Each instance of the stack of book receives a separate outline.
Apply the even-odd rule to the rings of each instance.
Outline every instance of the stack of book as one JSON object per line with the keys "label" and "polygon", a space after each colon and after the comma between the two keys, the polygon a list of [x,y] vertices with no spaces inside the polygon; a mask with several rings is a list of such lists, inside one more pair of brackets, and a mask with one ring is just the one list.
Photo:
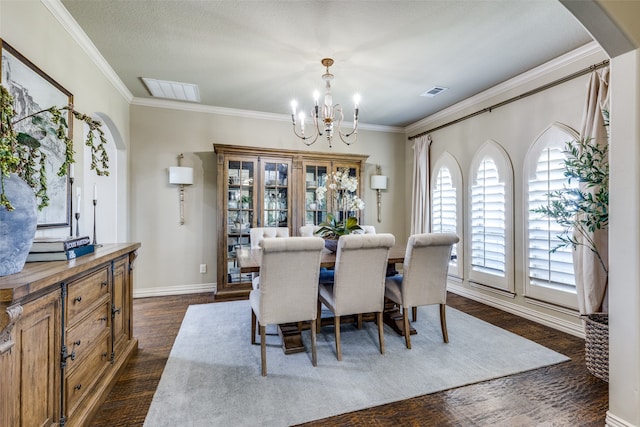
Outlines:
{"label": "stack of book", "polygon": [[89,254],[94,252],[94,245],[90,244],[90,239],[87,235],[80,237],[56,238],[35,238],[31,248],[26,262],[56,261],[65,260],[71,260],[81,256]]}

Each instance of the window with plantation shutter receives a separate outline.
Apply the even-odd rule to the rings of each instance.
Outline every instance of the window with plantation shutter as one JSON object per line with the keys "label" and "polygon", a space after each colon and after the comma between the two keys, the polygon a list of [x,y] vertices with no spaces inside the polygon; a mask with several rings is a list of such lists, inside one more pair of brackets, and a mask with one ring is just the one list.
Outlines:
{"label": "window with plantation shutter", "polygon": [[451,154],[445,152],[435,163],[431,180],[432,186],[431,195],[432,219],[431,231],[435,233],[455,233],[460,237],[461,241],[453,246],[451,260],[449,267],[449,276],[463,278],[462,230],[461,223],[462,214],[461,189],[462,176],[458,164]]}
{"label": "window with plantation shutter", "polygon": [[472,182],[470,188],[470,232],[471,236],[470,253],[470,280],[476,283],[488,286],[509,292],[513,292],[513,214],[512,191],[513,172],[508,157],[502,148],[496,142],[490,141],[485,143],[474,157],[471,170]]}
{"label": "window with plantation shutter", "polygon": [[567,141],[577,138],[577,134],[565,126],[555,123],[539,136],[532,146],[527,156],[525,167],[526,186],[525,197],[526,218],[525,225],[525,250],[526,256],[525,263],[526,269],[525,294],[530,297],[544,301],[573,308],[576,306],[575,286],[572,253],[571,246],[552,251],[560,242],[557,236],[563,232],[563,228],[554,220],[532,211],[541,206],[547,206],[550,202],[549,193],[567,187],[577,186],[576,182],[569,182],[564,175],[565,145]]}

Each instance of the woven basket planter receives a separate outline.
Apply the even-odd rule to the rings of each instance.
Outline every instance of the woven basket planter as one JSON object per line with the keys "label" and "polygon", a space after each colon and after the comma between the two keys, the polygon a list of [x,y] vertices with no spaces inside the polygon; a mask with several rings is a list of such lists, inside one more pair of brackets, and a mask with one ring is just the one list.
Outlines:
{"label": "woven basket planter", "polygon": [[608,382],[609,353],[608,338],[608,314],[604,313],[595,313],[584,316],[585,322],[585,358],[587,368],[591,374],[607,382]]}

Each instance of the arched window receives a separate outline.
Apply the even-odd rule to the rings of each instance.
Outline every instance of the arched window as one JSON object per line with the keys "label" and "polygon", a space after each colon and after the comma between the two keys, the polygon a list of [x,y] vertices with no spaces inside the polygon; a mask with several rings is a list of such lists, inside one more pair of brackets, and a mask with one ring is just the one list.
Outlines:
{"label": "arched window", "polygon": [[470,175],[472,179],[469,190],[469,200],[470,212],[469,216],[471,240],[469,261],[470,265],[469,278],[471,282],[514,293],[513,266],[513,170],[506,152],[496,142],[488,141],[479,150],[472,161]]}
{"label": "arched window", "polygon": [[449,275],[463,279],[463,266],[462,215],[462,175],[459,165],[451,154],[445,152],[435,163],[432,176],[431,203],[432,212],[431,219],[431,230],[435,233],[454,232],[460,237],[460,242],[453,247],[451,261],[449,267]]}
{"label": "arched window", "polygon": [[554,122],[539,136],[529,150],[525,162],[525,175],[526,179],[524,192],[525,196],[525,295],[540,300],[573,308],[577,307],[572,254],[571,246],[552,251],[560,242],[557,236],[564,230],[555,220],[553,220],[531,210],[549,204],[549,193],[567,187],[577,186],[577,182],[569,182],[564,175],[565,146],[567,142],[578,138],[577,133],[568,127]]}

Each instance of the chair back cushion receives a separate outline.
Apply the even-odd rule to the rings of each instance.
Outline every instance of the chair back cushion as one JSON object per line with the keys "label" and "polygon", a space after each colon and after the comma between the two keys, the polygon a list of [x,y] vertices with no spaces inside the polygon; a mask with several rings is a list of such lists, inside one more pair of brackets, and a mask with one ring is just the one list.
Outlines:
{"label": "chair back cushion", "polygon": [[382,311],[384,304],[384,286],[389,250],[395,243],[395,238],[392,234],[383,233],[379,234],[352,234],[339,237],[336,259],[333,292],[333,301],[336,315],[346,315],[350,314]]}
{"label": "chair back cushion", "polygon": [[460,240],[455,233],[426,233],[409,236],[403,268],[402,289],[402,301],[405,306],[418,306],[432,304],[446,304],[446,286],[452,246]]}
{"label": "chair back cushion", "polygon": [[259,289],[253,290],[250,294],[251,304],[261,324],[276,324],[316,319],[317,310],[317,301],[319,270],[324,242],[322,238],[316,237],[304,237],[274,238],[263,238],[261,242],[262,254],[259,281]]}
{"label": "chair back cushion", "polygon": [[300,230],[300,236],[305,237],[310,237],[314,236],[316,231],[320,228],[318,225],[310,224],[306,224],[308,225],[301,226],[299,230]]}
{"label": "chair back cushion", "polygon": [[289,231],[288,227],[257,227],[250,229],[250,243],[252,249],[256,249],[260,247],[260,243],[263,238],[270,237],[289,237]]}
{"label": "chair back cushion", "polygon": [[352,233],[357,234],[376,234],[376,231],[375,226],[369,225],[359,225],[361,229],[360,230],[356,230]]}

